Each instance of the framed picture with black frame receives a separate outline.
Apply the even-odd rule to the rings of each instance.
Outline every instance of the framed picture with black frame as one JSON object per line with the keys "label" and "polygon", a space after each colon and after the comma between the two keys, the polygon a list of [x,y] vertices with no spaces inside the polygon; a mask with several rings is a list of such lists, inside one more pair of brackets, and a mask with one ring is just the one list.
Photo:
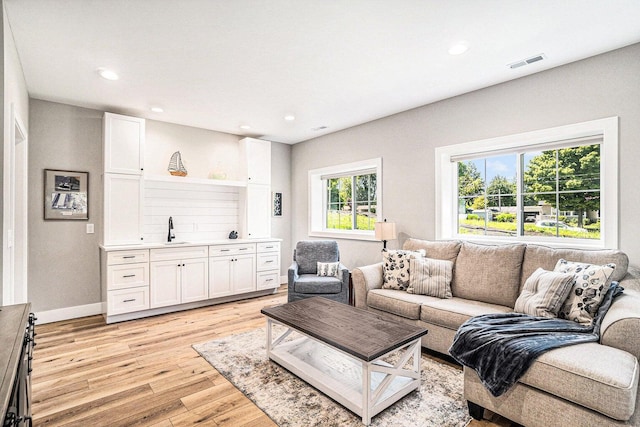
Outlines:
{"label": "framed picture with black frame", "polygon": [[44,220],[88,220],[88,172],[68,171],[62,170],[44,169]]}

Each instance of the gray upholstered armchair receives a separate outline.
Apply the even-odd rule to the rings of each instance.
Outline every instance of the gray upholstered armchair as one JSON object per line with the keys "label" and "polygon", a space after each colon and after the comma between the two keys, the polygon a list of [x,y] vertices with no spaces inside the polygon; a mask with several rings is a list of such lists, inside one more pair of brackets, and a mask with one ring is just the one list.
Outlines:
{"label": "gray upholstered armchair", "polygon": [[298,242],[293,255],[293,262],[288,271],[288,302],[310,297],[319,296],[348,304],[349,300],[349,270],[340,263],[337,276],[317,276],[317,262],[339,262],[339,251],[337,242],[330,240],[311,240]]}

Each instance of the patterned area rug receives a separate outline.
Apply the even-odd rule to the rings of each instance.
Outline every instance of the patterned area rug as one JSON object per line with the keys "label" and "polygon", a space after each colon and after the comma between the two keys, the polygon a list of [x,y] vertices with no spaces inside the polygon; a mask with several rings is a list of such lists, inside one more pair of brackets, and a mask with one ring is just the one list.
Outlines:
{"label": "patterned area rug", "polygon": [[[269,416],[279,427],[340,426],[362,426],[362,418],[356,415],[267,358],[266,351],[266,332],[264,327],[244,333],[192,346],[195,350]],[[381,427],[401,426],[424,427],[437,426],[462,427],[468,424],[470,420],[462,392],[463,384],[462,371],[423,356],[421,364],[421,386],[419,390],[412,392],[373,418],[371,425]]]}

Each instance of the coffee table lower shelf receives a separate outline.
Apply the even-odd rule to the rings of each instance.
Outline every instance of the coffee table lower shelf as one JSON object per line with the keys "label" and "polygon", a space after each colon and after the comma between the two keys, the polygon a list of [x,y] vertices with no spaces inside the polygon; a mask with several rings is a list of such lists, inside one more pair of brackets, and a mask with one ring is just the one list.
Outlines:
{"label": "coffee table lower shelf", "polygon": [[[362,422],[368,426],[371,422],[371,418],[420,386],[420,361],[421,351],[420,338],[392,350],[377,359],[370,361],[362,360],[272,319],[267,318],[267,349],[268,357],[294,374],[356,414],[362,417]],[[287,329],[279,336],[274,338],[273,329],[275,323]],[[395,356],[393,364],[383,361],[391,355]]]}

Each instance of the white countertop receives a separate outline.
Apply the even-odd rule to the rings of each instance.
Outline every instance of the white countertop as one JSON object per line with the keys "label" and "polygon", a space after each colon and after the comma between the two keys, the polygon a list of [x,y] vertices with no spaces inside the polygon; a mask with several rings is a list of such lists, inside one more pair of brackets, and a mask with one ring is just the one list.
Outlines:
{"label": "white countertop", "polygon": [[184,242],[177,240],[171,243],[160,242],[122,245],[99,245],[100,248],[106,252],[115,251],[145,249],[175,248],[180,247],[206,246],[213,245],[238,244],[269,242],[280,242],[283,240],[279,238],[261,238],[257,239],[221,239],[217,240]]}

